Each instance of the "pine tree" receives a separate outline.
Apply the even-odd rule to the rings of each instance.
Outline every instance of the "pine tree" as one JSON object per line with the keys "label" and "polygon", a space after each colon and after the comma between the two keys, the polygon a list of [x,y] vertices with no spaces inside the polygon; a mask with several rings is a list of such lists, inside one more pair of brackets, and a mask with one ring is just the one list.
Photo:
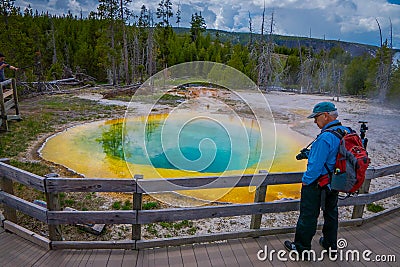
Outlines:
{"label": "pine tree", "polygon": [[190,21],[191,26],[190,30],[192,41],[194,42],[202,35],[200,34],[206,30],[206,24],[204,19],[201,14],[201,11],[198,15],[197,12],[194,14],[192,14],[191,23]]}
{"label": "pine tree", "polygon": [[161,0],[158,7],[156,12],[157,18],[162,19],[157,25],[157,39],[158,47],[160,50],[159,58],[161,62],[161,66],[165,68],[169,65],[168,58],[170,54],[169,46],[168,42],[173,38],[174,33],[170,24],[170,20],[173,16],[172,8],[172,4],[170,0]]}
{"label": "pine tree", "polygon": [[122,52],[124,65],[125,77],[126,82],[129,82],[129,76],[127,48],[127,42],[125,30],[125,21],[129,16],[131,12],[127,9],[127,5],[133,0],[99,0],[98,13],[99,17],[106,20],[110,22],[110,32],[111,52],[108,56],[111,58],[112,66],[112,83],[117,85],[117,75],[119,76],[117,65],[117,55],[121,53],[117,48],[117,42],[116,38],[117,32],[117,24],[121,25],[123,38],[123,48]]}
{"label": "pine tree", "polygon": [[156,11],[157,18],[161,19],[161,20],[158,25],[162,27],[167,27],[171,26],[170,23],[170,18],[174,17],[173,16],[172,7],[172,2],[169,0],[160,0],[162,1],[158,4],[157,13]]}

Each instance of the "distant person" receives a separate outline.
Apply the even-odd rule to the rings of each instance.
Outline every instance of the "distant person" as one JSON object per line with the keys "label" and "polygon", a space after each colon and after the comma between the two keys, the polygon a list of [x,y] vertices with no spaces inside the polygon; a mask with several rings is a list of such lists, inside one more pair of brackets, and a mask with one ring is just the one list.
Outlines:
{"label": "distant person", "polygon": [[322,232],[323,236],[319,240],[319,244],[328,251],[337,249],[338,215],[338,191],[331,190],[329,185],[322,186],[322,179],[327,179],[328,172],[333,173],[340,142],[340,139],[333,133],[325,130],[331,129],[335,130],[351,132],[347,127],[342,126],[339,120],[337,120],[338,112],[334,104],[330,102],[322,102],[315,105],[312,114],[307,117],[312,118],[321,131],[312,144],[311,148],[303,158],[308,158],[307,169],[302,178],[302,184],[300,206],[300,213],[297,224],[294,242],[286,240],[284,243],[285,248],[290,251],[295,250],[299,253],[300,259],[309,260],[306,256],[313,254],[304,253],[305,257],[302,259],[302,252],[311,250],[311,243],[316,230],[321,207],[323,211],[324,223]]}
{"label": "distant person", "polygon": [[6,68],[8,68],[17,72],[18,68],[13,66],[9,64],[4,61],[5,60],[5,56],[1,53],[0,54],[0,82],[2,82],[6,80],[4,70]]}

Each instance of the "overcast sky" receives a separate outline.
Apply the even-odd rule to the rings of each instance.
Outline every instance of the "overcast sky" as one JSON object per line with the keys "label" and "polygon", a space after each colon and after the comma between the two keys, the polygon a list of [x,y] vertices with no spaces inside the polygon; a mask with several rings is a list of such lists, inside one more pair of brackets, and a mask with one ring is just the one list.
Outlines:
{"label": "overcast sky", "polygon": [[[266,26],[268,29],[272,12],[274,13],[274,33],[283,35],[304,36],[311,36],[315,38],[355,42],[374,45],[378,46],[380,42],[379,31],[376,18],[379,22],[382,30],[383,40],[390,39],[390,19],[393,27],[393,47],[400,49],[400,0],[207,0],[171,0],[175,13],[179,2],[182,10],[182,21],[180,26],[189,27],[191,15],[196,12],[201,12],[204,18],[208,28],[239,32],[249,32],[249,11],[252,17],[254,32],[261,32],[261,19],[264,3],[266,8]],[[33,10],[48,11],[52,14],[62,14],[70,11],[77,16],[82,11],[85,17],[91,11],[97,11],[98,0],[16,0],[15,5],[20,6],[22,10],[30,4]],[[144,4],[148,8],[155,11],[160,0],[144,1],[133,0],[131,10],[137,15],[140,11],[140,7]],[[177,19],[174,14],[173,22]],[[178,26],[174,22],[173,26]]]}

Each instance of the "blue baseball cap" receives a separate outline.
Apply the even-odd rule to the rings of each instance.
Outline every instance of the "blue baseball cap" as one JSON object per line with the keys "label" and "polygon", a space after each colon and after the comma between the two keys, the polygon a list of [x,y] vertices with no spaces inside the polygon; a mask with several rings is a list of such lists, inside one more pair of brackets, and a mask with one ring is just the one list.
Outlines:
{"label": "blue baseball cap", "polygon": [[321,102],[317,104],[316,104],[313,109],[313,113],[306,118],[313,118],[321,113],[326,112],[336,111],[337,109],[335,105],[333,103],[329,102]]}

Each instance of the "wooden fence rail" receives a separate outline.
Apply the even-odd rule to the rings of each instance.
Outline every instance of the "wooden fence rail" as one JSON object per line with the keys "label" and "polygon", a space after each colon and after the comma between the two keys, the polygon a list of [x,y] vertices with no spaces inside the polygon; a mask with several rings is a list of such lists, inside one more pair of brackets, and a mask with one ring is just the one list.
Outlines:
{"label": "wooden fence rail", "polygon": [[[21,233],[21,227],[16,225],[16,210],[24,213],[49,225],[49,238],[46,244],[49,248],[118,248],[137,248],[145,246],[161,245],[155,241],[141,241],[141,225],[159,222],[166,222],[247,215],[253,215],[250,228],[255,230],[246,233],[250,236],[261,235],[266,231],[260,228],[262,214],[299,210],[299,200],[290,200],[266,202],[262,194],[256,194],[255,203],[179,208],[173,208],[154,210],[142,210],[142,193],[167,192],[181,190],[257,186],[257,192],[265,191],[268,185],[301,183],[302,172],[280,173],[263,173],[252,175],[221,177],[180,178],[163,180],[145,179],[138,175],[134,179],[68,178],[41,177],[8,165],[3,159],[0,163],[0,177],[2,181],[2,186],[0,192],[0,201],[5,207],[6,226],[8,230]],[[59,209],[58,196],[60,192],[124,192],[133,193],[133,209],[120,211],[63,211]],[[62,241],[61,233],[58,226],[64,224],[132,224],[132,241],[94,241],[90,242]],[[365,194],[339,201],[339,206],[354,206],[353,219],[363,218],[363,205],[385,198],[400,194],[400,184],[381,191],[368,193],[370,180],[380,177],[400,172],[400,163],[388,166],[368,169],[366,182],[364,190]],[[17,182],[42,192],[46,193],[47,209],[13,195],[13,182]],[[220,233],[219,238],[224,239],[228,236],[239,236],[245,233],[230,234]],[[201,237],[181,238],[183,240],[202,240]],[[179,243],[176,238],[164,242]],[[36,234],[42,243],[46,238]],[[217,236],[212,236],[212,240],[218,240]]]}

